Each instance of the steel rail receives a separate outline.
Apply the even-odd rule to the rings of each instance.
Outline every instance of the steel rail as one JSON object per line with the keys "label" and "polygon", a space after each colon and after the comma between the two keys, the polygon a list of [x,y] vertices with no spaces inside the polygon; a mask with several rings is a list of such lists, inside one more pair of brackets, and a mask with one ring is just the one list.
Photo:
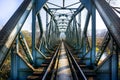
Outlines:
{"label": "steel rail", "polygon": [[61,54],[58,53],[55,63],[54,67],[52,71],[51,78],[50,80],[54,80],[56,77],[58,65],[59,59],[59,55]]}
{"label": "steel rail", "polygon": [[78,73],[77,72],[77,76],[81,77],[81,80],[87,80],[86,76],[85,75],[80,67],[73,56],[72,55],[72,54],[68,48],[68,47],[65,43],[66,50],[68,51],[68,55],[69,54],[73,64],[75,69],[76,69]]}
{"label": "steel rail", "polygon": [[42,79],[42,80],[46,80],[47,76],[51,70],[52,67],[54,62],[55,62],[55,60],[57,57],[60,47],[60,45],[59,45],[51,61]]}
{"label": "steel rail", "polygon": [[69,61],[70,67],[72,72],[72,76],[75,80],[79,80],[77,74],[76,70],[75,69],[73,64],[72,63],[71,57],[70,56],[68,52],[68,50],[66,50],[68,59]]}

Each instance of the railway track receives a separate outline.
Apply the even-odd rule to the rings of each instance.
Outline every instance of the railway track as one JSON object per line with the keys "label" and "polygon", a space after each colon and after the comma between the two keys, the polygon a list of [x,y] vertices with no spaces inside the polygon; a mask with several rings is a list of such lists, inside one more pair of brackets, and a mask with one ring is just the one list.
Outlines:
{"label": "railway track", "polygon": [[[71,54],[68,50],[67,47],[66,48],[63,42],[58,47],[53,57],[51,57],[53,58],[45,61],[47,62],[42,63],[42,64],[39,68],[42,70],[38,72],[33,72],[33,74],[29,76],[28,76],[27,80],[75,80],[73,79],[78,80],[87,80],[87,79],[82,71],[75,60]],[[74,59],[71,59],[72,58]]]}

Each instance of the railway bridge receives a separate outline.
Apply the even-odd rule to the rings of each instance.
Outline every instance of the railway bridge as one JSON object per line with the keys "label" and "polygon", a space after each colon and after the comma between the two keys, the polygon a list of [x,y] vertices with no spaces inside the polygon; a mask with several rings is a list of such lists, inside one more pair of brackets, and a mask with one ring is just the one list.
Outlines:
{"label": "railway bridge", "polygon": [[[0,31],[0,68],[1,72],[4,71],[4,65],[6,61],[8,55],[10,55],[10,64],[11,62],[10,69],[11,67],[8,80],[64,80],[119,80],[119,73],[120,75],[119,66],[119,61],[120,39],[120,17],[117,15],[120,14],[117,7],[114,7],[109,4],[109,0],[73,0],[76,1],[72,3],[68,0],[60,0],[63,2],[56,5],[55,0],[24,0],[12,16]],[[97,17],[96,13],[98,13],[102,19],[105,25],[106,29],[105,35],[102,40],[98,50],[96,49],[97,47],[96,43],[97,39],[97,32],[96,28],[102,25],[96,25],[97,21],[99,24],[99,20],[95,18]],[[32,20],[31,29],[31,48],[27,45],[29,44],[26,39],[22,31],[21,30],[29,15],[31,15],[31,22]],[[91,35],[88,35],[88,28],[90,25]],[[43,9],[45,13],[44,17],[40,15]],[[71,4],[67,5],[68,1],[69,3]],[[44,26],[46,30],[44,32]],[[36,32],[39,30],[39,33]],[[103,55],[104,59],[102,60]],[[44,22],[41,20],[45,20]],[[81,16],[84,15],[84,17]],[[1,73],[0,76],[1,78]]]}

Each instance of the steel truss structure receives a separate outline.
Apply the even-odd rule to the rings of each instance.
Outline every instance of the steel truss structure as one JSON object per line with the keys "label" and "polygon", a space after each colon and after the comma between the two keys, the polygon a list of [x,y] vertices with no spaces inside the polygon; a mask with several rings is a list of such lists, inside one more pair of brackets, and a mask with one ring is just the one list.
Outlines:
{"label": "steel truss structure", "polygon": [[[71,64],[70,68],[75,67],[72,70],[74,76],[80,76],[78,77],[72,77],[76,80],[89,80],[92,76],[92,80],[117,80],[119,79],[118,74],[119,76],[119,60],[120,38],[120,19],[116,13],[115,12],[116,10],[119,14],[119,12],[116,8],[111,6],[104,0],[81,0],[79,1],[66,6],[65,3],[66,0],[63,0],[63,2],[62,6],[53,3],[48,0],[24,0],[17,10],[16,11],[5,25],[0,32],[0,68],[2,72],[3,65],[6,59],[7,59],[7,55],[10,54],[11,56],[11,71],[10,75],[11,75],[9,79],[14,80],[34,80],[32,79],[28,79],[28,76],[34,74],[34,72],[41,72],[42,68],[39,67],[41,66],[45,66],[43,63],[45,63],[49,62],[49,66],[45,69],[44,73],[41,79],[44,80],[53,79],[55,80],[56,68],[56,67],[52,65],[55,65],[57,62],[60,50],[61,41],[65,43],[66,52],[69,53],[68,56],[69,63]],[[106,35],[105,35],[101,45],[98,52],[96,50],[96,21],[97,23],[96,16],[96,10],[97,10],[105,24],[107,29]],[[21,29],[26,20],[30,14],[31,11],[32,13],[32,50],[30,50]],[[43,8],[46,13],[46,30],[44,33],[43,26],[43,25],[40,12]],[[82,22],[81,16],[82,12],[85,8],[86,10],[85,22],[84,27],[82,32],[81,26]],[[38,42],[37,43],[36,36],[36,25],[36,21],[38,21],[38,23],[40,31]],[[89,40],[89,36],[87,34],[88,26],[90,22],[90,18],[91,20],[91,40]],[[100,63],[101,58],[105,53],[106,48],[109,47],[109,55],[107,52],[107,55],[105,59]],[[64,33],[65,37],[65,38],[61,40],[60,37],[61,33]],[[19,48],[20,44],[23,52],[19,52]],[[78,64],[85,64],[85,69],[84,67],[83,69],[81,65]],[[75,6],[73,5],[80,5],[77,7],[72,7],[70,6]],[[54,6],[55,7],[50,7],[50,5]],[[89,70],[84,70],[87,68]],[[63,12],[66,11],[67,13]],[[76,70],[77,72],[74,71]],[[48,72],[53,72],[51,73]]]}

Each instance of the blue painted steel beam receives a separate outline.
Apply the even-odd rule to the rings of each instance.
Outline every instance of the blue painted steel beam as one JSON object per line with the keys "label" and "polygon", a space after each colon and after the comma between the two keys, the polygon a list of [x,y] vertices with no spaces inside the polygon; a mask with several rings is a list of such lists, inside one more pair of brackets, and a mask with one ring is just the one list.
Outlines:
{"label": "blue painted steel beam", "polygon": [[58,8],[49,8],[49,10],[76,10],[78,8],[62,8],[64,9]]}
{"label": "blue painted steel beam", "polygon": [[96,79],[99,80],[97,79],[102,80],[118,80],[118,52],[116,51],[112,51],[112,53],[108,55],[104,61],[98,66],[97,67],[95,70],[97,75],[96,74]]}
{"label": "blue painted steel beam", "polygon": [[118,60],[118,53],[114,52],[116,53],[113,53],[111,63],[111,80],[118,80],[118,65],[119,67],[118,63],[119,65]]}
{"label": "blue painted steel beam", "polygon": [[40,48],[40,44],[43,34],[43,29],[41,17],[39,13],[37,15],[38,21],[40,32],[40,33],[39,39],[37,44],[38,50]]}
{"label": "blue painted steel beam", "polygon": [[18,50],[19,50],[18,45],[18,37],[13,45],[15,46],[11,48],[11,76],[10,74],[11,78],[9,79],[13,80],[17,80],[19,73],[18,68],[19,70],[19,64],[20,66],[19,62],[18,64],[19,58],[17,54]]}
{"label": "blue painted steel beam", "polygon": [[46,38],[46,42],[48,39],[48,27],[49,25],[48,20],[48,16],[49,18],[47,11],[46,13],[46,34],[45,32]]}
{"label": "blue painted steel beam", "polygon": [[111,75],[110,73],[111,80],[118,80],[118,74],[119,62],[119,58],[118,60],[119,56],[118,54],[119,52],[119,48],[116,44],[113,38],[111,40],[111,51],[112,57],[111,61],[110,65],[111,63],[110,69],[111,67],[110,71],[111,69]]}
{"label": "blue painted steel beam", "polygon": [[68,24],[69,27],[70,24],[77,14],[81,12],[84,8],[85,7],[81,4],[76,10],[74,14],[72,16]]}
{"label": "blue painted steel beam", "polygon": [[36,58],[37,56],[35,48],[36,46],[36,34],[35,36],[36,30],[36,15],[35,6],[32,10],[32,49],[33,61],[35,65],[36,63]]}
{"label": "blue painted steel beam", "polygon": [[21,5],[9,20],[0,32],[0,67],[1,67],[3,62],[4,62],[5,59],[12,44],[16,37],[20,31],[22,27],[30,12],[32,8],[32,4],[31,0],[24,0],[22,4]]}
{"label": "blue painted steel beam", "polygon": [[88,12],[87,14],[85,23],[82,35],[82,41],[81,45],[83,53],[82,55],[85,55],[86,54],[86,50],[87,46],[86,43],[87,31],[90,18],[90,13]]}
{"label": "blue painted steel beam", "polygon": [[62,6],[57,5],[50,2],[47,2],[47,3],[57,7],[62,8]]}
{"label": "blue painted steel beam", "polygon": [[[37,53],[40,53],[36,51],[36,33],[35,35],[36,31],[36,16],[38,16],[38,20],[40,24],[41,23],[39,13],[40,10],[47,1],[48,0],[33,0],[34,6],[33,5],[32,16],[32,50],[33,58],[34,66],[36,66],[40,65],[43,60],[39,61],[35,58],[40,57],[42,56],[39,54]],[[42,27],[39,28],[42,30]],[[41,27],[41,24],[40,25]],[[42,32],[42,31],[41,30],[41,32]]]}
{"label": "blue painted steel beam", "polygon": [[92,13],[92,5],[93,5],[91,1],[92,0],[81,0],[79,1],[83,4],[81,5],[84,5],[89,12]]}
{"label": "blue painted steel beam", "polygon": [[40,14],[37,14],[38,21],[40,30],[40,38],[42,38],[43,33],[43,29],[42,22]]}
{"label": "blue painted steel beam", "polygon": [[21,31],[18,36],[19,40],[20,43],[25,53],[28,60],[32,65],[33,63],[33,58],[29,48],[25,39]]}
{"label": "blue painted steel beam", "polygon": [[31,74],[34,69],[29,62],[29,61],[26,60],[28,59],[25,59],[26,56],[23,57],[19,51],[18,37],[17,36],[16,41],[15,40],[11,49],[11,71],[10,78],[8,79],[13,80],[26,80],[27,76]]}
{"label": "blue painted steel beam", "polygon": [[79,41],[78,30],[76,18],[75,17],[74,23],[76,24],[74,24],[76,32],[76,38],[77,40],[76,49],[79,49],[80,47]]}
{"label": "blue painted steel beam", "polygon": [[103,40],[100,48],[97,54],[95,64],[97,65],[101,58],[105,50],[108,45],[110,40],[110,36],[109,32],[106,32],[106,34]]}
{"label": "blue painted steel beam", "polygon": [[35,14],[37,14],[43,6],[48,0],[33,0],[35,1],[35,5],[36,9],[35,10]]}
{"label": "blue painted steel beam", "polygon": [[96,54],[96,12],[95,7],[96,6],[92,5],[92,45],[91,58],[91,64],[94,65],[95,64],[95,60],[96,56],[95,58]]}
{"label": "blue painted steel beam", "polygon": [[109,32],[115,40],[115,41],[119,47],[120,49],[120,19],[110,6],[105,0],[92,0],[94,3],[99,13],[106,25],[106,27],[107,27]]}
{"label": "blue painted steel beam", "polygon": [[65,6],[65,0],[63,0],[63,9]]}
{"label": "blue painted steel beam", "polygon": [[49,15],[53,16],[52,12],[50,11],[48,5],[46,3],[43,7],[44,10],[48,13],[49,13]]}
{"label": "blue painted steel beam", "polygon": [[65,6],[65,10],[67,7],[70,7],[80,3],[81,2],[77,2],[72,4],[71,4],[67,6]]}
{"label": "blue painted steel beam", "polygon": [[79,13],[78,16],[78,30],[79,38],[78,36],[79,40],[79,46],[81,49],[81,13]]}
{"label": "blue painted steel beam", "polygon": [[43,8],[53,19],[56,25],[57,25],[57,20],[56,22],[55,16],[52,12],[47,5],[46,3],[43,7]]}
{"label": "blue painted steel beam", "polygon": [[[96,80],[111,80],[111,68],[112,64],[111,66],[112,61],[111,63],[112,56],[111,53],[108,57],[107,55],[107,58],[98,66],[97,67],[95,70],[95,71],[97,75],[96,76]],[[115,78],[114,80],[116,80]]]}

